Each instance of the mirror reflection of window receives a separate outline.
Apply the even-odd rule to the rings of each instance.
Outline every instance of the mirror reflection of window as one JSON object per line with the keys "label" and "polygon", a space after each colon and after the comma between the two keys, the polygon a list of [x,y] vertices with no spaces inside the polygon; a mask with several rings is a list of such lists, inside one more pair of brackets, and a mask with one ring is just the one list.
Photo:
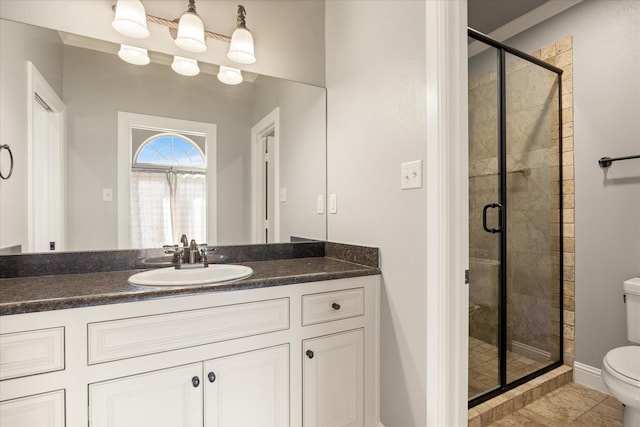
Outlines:
{"label": "mirror reflection of window", "polygon": [[131,185],[131,240],[133,247],[160,247],[180,240],[180,235],[184,234],[200,243],[206,242],[207,204],[206,163],[206,154],[194,140],[185,135],[158,131],[143,142],[135,153],[132,164]]}

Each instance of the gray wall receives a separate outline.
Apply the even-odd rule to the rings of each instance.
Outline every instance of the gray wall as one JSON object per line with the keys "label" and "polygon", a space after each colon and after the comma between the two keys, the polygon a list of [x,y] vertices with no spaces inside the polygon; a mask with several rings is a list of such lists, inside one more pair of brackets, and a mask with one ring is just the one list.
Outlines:
{"label": "gray wall", "polygon": [[576,260],[575,287],[576,315],[575,361],[600,369],[602,358],[609,349],[627,344],[624,306],[622,298],[622,282],[626,279],[640,276],[640,159],[616,163],[606,172],[597,165],[598,158],[606,156],[640,155],[640,1],[588,0],[506,42],[524,51],[532,51],[569,35],[573,35],[574,57],[573,79],[574,105],[575,220]]}
{"label": "gray wall", "polygon": [[[152,63],[143,67],[127,64],[114,55],[66,46],[64,57],[64,101],[67,107],[68,167],[68,191],[69,247],[75,250],[87,250],[117,247],[117,124],[117,111],[212,123],[217,124],[217,151],[216,162],[218,174],[218,243],[241,243],[249,241],[245,211],[248,207],[249,182],[241,177],[249,176],[250,160],[250,116],[243,112],[251,111],[251,85],[228,86],[221,83],[212,75],[203,74],[193,77],[180,76],[166,66]],[[114,188],[114,202],[102,202],[102,188]]]}
{"label": "gray wall", "polygon": [[380,247],[383,282],[381,298],[381,420],[387,426],[426,426],[426,311],[423,304],[426,299],[427,234],[426,229],[426,190],[422,189],[400,191],[400,163],[425,159],[426,121],[426,56],[425,2],[415,1],[327,1],[326,6],[326,49],[328,116],[328,192],[337,194],[338,214],[328,216],[328,240]]}
{"label": "gray wall", "polygon": [[280,203],[280,241],[289,241],[292,236],[323,240],[326,239],[326,214],[316,214],[316,201],[318,195],[325,195],[326,187],[326,91],[322,88],[311,86],[302,86],[285,80],[269,81],[259,77],[255,84],[255,97],[252,123],[257,123],[276,107],[280,108],[280,181],[279,186],[287,190],[287,201]]}
{"label": "gray wall", "polygon": [[[25,251],[27,248],[27,194],[25,190],[27,179],[27,103],[26,95],[27,87],[27,61],[30,60],[60,97],[62,97],[62,41],[57,37],[52,38],[49,31],[40,29],[28,31],[24,26],[0,19],[0,51],[4,57],[0,64],[0,128],[0,145],[10,144],[14,159],[14,169],[12,177],[8,180],[0,180],[0,247],[20,244]],[[3,149],[1,166],[4,175],[9,173],[9,157]]]}

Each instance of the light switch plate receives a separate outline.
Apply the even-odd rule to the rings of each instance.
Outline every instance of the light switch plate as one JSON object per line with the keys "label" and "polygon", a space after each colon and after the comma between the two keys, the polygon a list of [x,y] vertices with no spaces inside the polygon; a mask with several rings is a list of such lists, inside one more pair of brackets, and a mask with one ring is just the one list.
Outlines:
{"label": "light switch plate", "polygon": [[103,201],[108,202],[112,202],[113,200],[113,190],[109,188],[103,188]]}
{"label": "light switch plate", "polygon": [[337,198],[336,194],[330,194],[329,199],[329,213],[333,214],[337,214]]}
{"label": "light switch plate", "polygon": [[401,189],[415,189],[422,188],[422,160],[416,160],[416,161],[401,163]]}
{"label": "light switch plate", "polygon": [[317,213],[319,214],[323,214],[324,212],[324,199],[323,195],[319,195],[317,198]]}
{"label": "light switch plate", "polygon": [[279,189],[279,201],[282,202],[286,202],[287,200],[287,188],[285,187]]}

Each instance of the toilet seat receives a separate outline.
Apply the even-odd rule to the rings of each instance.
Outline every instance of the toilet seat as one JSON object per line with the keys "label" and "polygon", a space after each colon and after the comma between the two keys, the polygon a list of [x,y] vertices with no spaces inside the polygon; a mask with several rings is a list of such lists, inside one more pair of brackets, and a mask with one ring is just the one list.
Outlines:
{"label": "toilet seat", "polygon": [[610,373],[619,380],[636,387],[640,387],[640,346],[626,346],[613,349],[606,354],[604,361]]}

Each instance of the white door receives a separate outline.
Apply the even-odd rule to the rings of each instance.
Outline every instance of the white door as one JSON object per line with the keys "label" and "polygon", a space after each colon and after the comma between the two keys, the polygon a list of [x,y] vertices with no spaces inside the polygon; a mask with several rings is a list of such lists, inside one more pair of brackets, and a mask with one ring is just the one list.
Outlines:
{"label": "white door", "polygon": [[207,361],[204,365],[206,387],[204,392],[205,406],[205,427],[278,427],[289,426],[289,345],[282,345],[275,347],[263,349]]}
{"label": "white door", "polygon": [[262,163],[263,167],[262,173],[264,176],[264,180],[262,188],[262,196],[264,200],[263,212],[260,214],[265,218],[264,229],[264,243],[275,243],[275,225],[274,210],[275,206],[274,201],[277,190],[274,185],[274,174],[275,165],[272,159],[274,152],[274,135],[272,130],[270,134],[266,135],[262,138],[264,150],[264,158]]}
{"label": "white door", "polygon": [[251,147],[252,156],[251,173],[251,182],[252,202],[251,206],[252,224],[252,243],[280,243],[279,226],[280,204],[286,202],[286,188],[280,188],[279,159],[279,109],[277,108],[251,128]]}
{"label": "white door", "polygon": [[332,427],[355,426],[364,427],[364,329],[358,329],[353,331],[307,340],[303,344],[303,426],[308,427]]}
{"label": "white door", "polygon": [[66,194],[64,173],[66,149],[65,132],[65,105],[48,83],[31,62],[28,62],[28,139],[27,143],[28,171],[28,182],[27,186],[28,200],[27,218],[28,226],[28,252],[36,251],[65,250],[65,216]]}
{"label": "white door", "polygon": [[187,365],[89,385],[89,397],[90,427],[106,426],[111,427],[202,427],[203,419],[202,392],[203,388],[202,373],[202,363]]}
{"label": "white door", "polygon": [[34,220],[33,231],[33,250],[37,252],[60,250],[61,220],[61,158],[60,121],[59,115],[52,110],[39,96],[34,96],[33,103],[33,151],[32,155],[33,163],[33,216]]}

